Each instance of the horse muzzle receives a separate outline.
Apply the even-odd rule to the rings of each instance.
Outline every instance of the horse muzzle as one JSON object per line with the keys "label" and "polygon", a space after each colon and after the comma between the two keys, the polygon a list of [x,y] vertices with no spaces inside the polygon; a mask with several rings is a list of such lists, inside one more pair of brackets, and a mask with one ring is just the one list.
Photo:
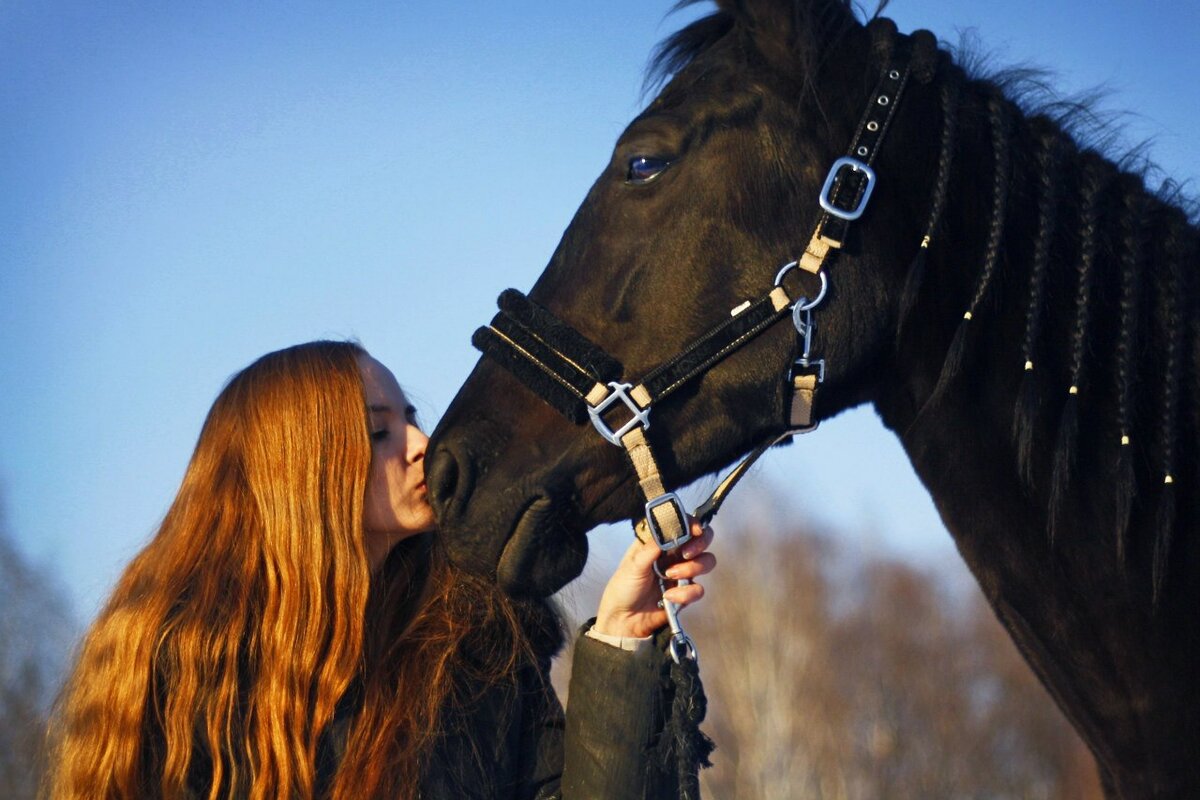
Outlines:
{"label": "horse muzzle", "polygon": [[499,470],[480,470],[479,461],[451,436],[436,441],[427,460],[426,484],[448,555],[456,564],[474,573],[494,576],[501,588],[515,596],[549,596],[581,573],[588,555],[586,529],[573,488],[568,481],[540,481],[528,474],[519,479],[499,474]]}

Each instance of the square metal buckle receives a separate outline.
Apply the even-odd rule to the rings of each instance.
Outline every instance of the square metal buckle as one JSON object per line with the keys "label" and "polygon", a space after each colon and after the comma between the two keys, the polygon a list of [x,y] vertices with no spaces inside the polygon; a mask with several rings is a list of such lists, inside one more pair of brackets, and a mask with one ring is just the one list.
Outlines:
{"label": "square metal buckle", "polygon": [[[862,214],[872,193],[876,179],[876,174],[868,165],[856,159],[849,157],[843,157],[836,160],[831,167],[825,181],[819,197],[819,202],[822,209],[834,216],[847,221],[857,220]],[[836,179],[842,168],[847,168],[865,175],[867,183],[857,204],[853,209],[845,210],[834,205],[829,195]]]}
{"label": "square metal buckle", "polygon": [[[614,445],[623,446],[620,438],[639,424],[645,430],[649,430],[649,408],[643,410],[627,393],[633,386],[628,383],[609,382],[608,386],[612,391],[595,406],[588,406],[588,412],[592,423],[601,436]],[[618,400],[621,401],[634,416],[616,431],[611,429],[601,415]]]}
{"label": "square metal buckle", "polygon": [[817,374],[817,384],[823,384],[825,377],[825,361],[823,358],[819,359],[811,359],[803,356],[795,360],[793,364],[790,377],[794,377],[799,374],[803,374],[801,370],[810,370],[815,369]]}
{"label": "square metal buckle", "polygon": [[[682,501],[676,493],[670,492],[655,498],[645,504],[645,517],[649,531],[656,544],[662,551],[666,552],[683,545],[691,539],[691,531]],[[656,507],[670,504],[678,517],[683,535],[676,539],[665,540],[652,512]]]}

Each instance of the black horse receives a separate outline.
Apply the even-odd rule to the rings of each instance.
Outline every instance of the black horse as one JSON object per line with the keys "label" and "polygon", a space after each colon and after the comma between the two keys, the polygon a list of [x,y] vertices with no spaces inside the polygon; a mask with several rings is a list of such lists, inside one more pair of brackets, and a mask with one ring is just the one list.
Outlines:
{"label": "black horse", "polygon": [[[968,74],[924,31],[901,37],[887,19],[859,23],[847,2],[832,0],[720,0],[717,11],[678,32],[661,46],[655,68],[671,80],[624,134],[528,298],[611,356],[634,381],[770,288],[779,266],[804,254],[822,212],[816,201],[831,163],[845,152],[893,59],[904,53],[911,72],[873,164],[879,182],[867,208],[825,264],[829,294],[814,312],[813,357],[824,358],[826,372],[814,405],[817,420],[868,402],[898,436],[984,592],[1024,655],[1095,754],[1110,797],[1200,797],[1200,537],[1196,537],[1200,359],[1196,230],[1178,197],[1147,191],[1142,175],[1116,165],[1063,130],[1063,116],[1018,107],[1009,83]],[[637,482],[624,455],[586,426],[567,421],[492,359],[480,362],[437,427],[428,482],[453,557],[521,592],[551,592],[579,573],[587,554],[585,531],[598,523],[640,515]],[[656,405],[647,434],[669,489],[718,469],[781,431],[791,397],[785,379],[797,351],[797,329],[784,319]],[[811,276],[796,269],[783,279],[793,297],[817,294]]]}

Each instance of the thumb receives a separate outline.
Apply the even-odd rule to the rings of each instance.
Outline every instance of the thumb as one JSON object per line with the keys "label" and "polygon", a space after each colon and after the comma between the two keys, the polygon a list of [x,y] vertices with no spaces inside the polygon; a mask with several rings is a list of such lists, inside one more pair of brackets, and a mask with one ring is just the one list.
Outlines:
{"label": "thumb", "polygon": [[631,562],[638,571],[648,571],[653,563],[662,555],[662,551],[652,542],[644,543],[635,540],[632,546],[629,555]]}

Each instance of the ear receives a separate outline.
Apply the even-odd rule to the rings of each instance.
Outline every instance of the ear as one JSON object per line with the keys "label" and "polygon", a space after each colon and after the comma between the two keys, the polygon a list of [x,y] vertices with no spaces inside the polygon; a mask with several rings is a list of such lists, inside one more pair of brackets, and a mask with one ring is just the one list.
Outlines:
{"label": "ear", "polygon": [[849,31],[860,26],[849,3],[844,0],[717,0],[718,7],[732,17],[745,38],[773,67],[784,74],[803,79],[822,60],[822,56]]}

